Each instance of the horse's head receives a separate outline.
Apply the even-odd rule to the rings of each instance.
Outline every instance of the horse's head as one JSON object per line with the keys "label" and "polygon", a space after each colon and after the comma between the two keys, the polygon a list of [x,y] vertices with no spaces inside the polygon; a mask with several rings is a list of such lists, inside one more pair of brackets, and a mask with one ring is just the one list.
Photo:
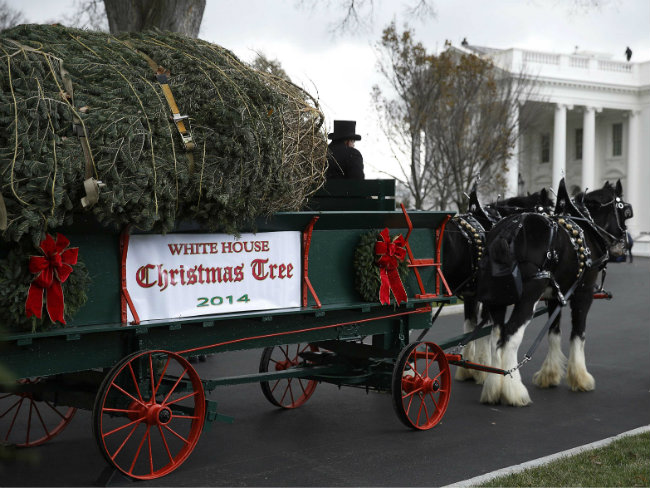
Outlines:
{"label": "horse's head", "polygon": [[595,224],[605,232],[609,242],[609,252],[612,257],[618,257],[625,254],[627,247],[627,230],[625,221],[633,216],[632,206],[623,200],[622,195],[622,186],[619,179],[615,185],[606,182],[603,188],[583,194],[577,195],[576,200],[587,208]]}
{"label": "horse's head", "polygon": [[550,198],[549,193],[546,188],[542,188],[539,192],[534,193],[533,195],[537,195],[536,212],[539,213],[552,214],[554,209],[555,205],[554,201]]}
{"label": "horse's head", "polygon": [[543,214],[552,214],[555,204],[550,198],[546,189],[542,187],[542,190],[533,193],[529,193],[525,196],[516,196],[490,204],[489,207],[504,216],[526,212],[531,212]]}

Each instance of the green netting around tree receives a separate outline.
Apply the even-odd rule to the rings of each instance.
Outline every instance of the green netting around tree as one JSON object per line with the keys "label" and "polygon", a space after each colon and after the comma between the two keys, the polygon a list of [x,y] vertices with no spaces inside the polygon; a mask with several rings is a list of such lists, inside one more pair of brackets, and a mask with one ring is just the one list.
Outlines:
{"label": "green netting around tree", "polygon": [[[131,33],[118,38],[104,33],[71,29],[60,26],[25,25],[0,32],[0,189],[6,205],[8,226],[1,234],[5,242],[29,238],[37,245],[47,230],[71,223],[76,215],[89,212],[104,225],[120,228],[129,223],[141,229],[168,232],[181,220],[193,220],[206,229],[237,233],[258,217],[301,208],[312,193],[322,185],[326,163],[326,136],[317,102],[310,95],[289,82],[252,69],[223,47],[180,35],[159,32]],[[187,155],[159,83],[142,52],[169,72],[169,84],[181,115],[187,115],[195,145],[192,161]],[[86,161],[79,139],[72,128],[75,117],[79,119],[91,149],[93,177],[104,183],[98,202],[89,209],[82,209]],[[71,99],[62,79],[68,71],[74,92]]]}

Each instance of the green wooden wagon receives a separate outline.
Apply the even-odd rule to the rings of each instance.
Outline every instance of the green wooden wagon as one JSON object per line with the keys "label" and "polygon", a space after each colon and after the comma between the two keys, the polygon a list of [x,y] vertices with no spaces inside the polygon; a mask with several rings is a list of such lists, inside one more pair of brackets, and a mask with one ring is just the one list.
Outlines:
{"label": "green wooden wagon", "polygon": [[[329,183],[314,200],[310,211],[276,214],[270,219],[257,221],[256,236],[275,238],[276,233],[290,233],[299,250],[296,264],[270,268],[270,262],[257,261],[256,281],[273,271],[278,279],[269,288],[281,288],[281,277],[296,277],[295,306],[232,311],[235,306],[245,307],[255,301],[254,293],[230,292],[213,274],[214,292],[195,297],[201,315],[155,317],[162,309],[155,305],[149,319],[139,316],[131,274],[125,277],[132,251],[130,241],[148,240],[134,230],[112,233],[91,222],[76,222],[74,227],[59,230],[79,249],[92,280],[87,304],[63,327],[35,333],[4,333],[0,339],[1,366],[16,378],[0,392],[0,434],[4,442],[25,446],[38,445],[52,438],[66,426],[78,408],[92,410],[94,436],[107,462],[130,478],[151,479],[166,475],[181,465],[194,448],[205,425],[216,420],[230,420],[218,411],[216,402],[205,399],[205,393],[223,385],[258,382],[266,398],[277,407],[292,409],[306,402],[320,382],[390,391],[398,418],[412,429],[430,429],[440,420],[448,404],[451,382],[448,359],[439,345],[411,340],[411,331],[430,328],[435,307],[455,302],[440,271],[442,234],[449,212],[395,210],[393,180]],[[259,373],[214,379],[200,378],[190,362],[201,355],[253,348],[262,349]],[[163,266],[154,260],[137,268],[138,292],[163,289]],[[378,297],[364,300],[358,288],[374,273],[385,275],[390,303],[381,304]],[[405,266],[365,269],[358,259],[365,254],[373,261],[405,253]],[[408,301],[396,304],[395,274],[400,275]],[[189,225],[179,227],[172,236],[190,238],[202,231]],[[263,251],[264,244],[237,244],[242,250]],[[180,267],[165,276],[181,283]],[[190,282],[189,265],[183,269],[184,285]],[[185,251],[212,249],[205,242],[202,247],[185,247]],[[176,300],[170,297],[159,306],[165,308]],[[359,244],[371,234],[370,247]],[[459,342],[461,338],[448,341],[443,348]]]}

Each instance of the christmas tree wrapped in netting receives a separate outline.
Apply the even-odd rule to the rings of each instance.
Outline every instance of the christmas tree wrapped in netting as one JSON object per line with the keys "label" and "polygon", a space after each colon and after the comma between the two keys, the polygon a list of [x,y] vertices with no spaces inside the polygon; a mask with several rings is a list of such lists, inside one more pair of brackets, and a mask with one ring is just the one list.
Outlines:
{"label": "christmas tree wrapped in netting", "polygon": [[[155,32],[133,33],[118,37],[104,33],[71,29],[60,26],[24,25],[0,33],[3,60],[0,67],[0,190],[6,207],[7,225],[0,233],[5,242],[30,238],[37,245],[48,230],[72,223],[76,215],[91,213],[102,224],[120,229],[129,224],[144,230],[168,232],[181,220],[193,220],[206,229],[237,233],[258,218],[278,211],[299,210],[324,181],[327,140],[317,102],[309,94],[289,82],[252,69],[220,46],[170,33]],[[190,145],[183,142],[156,68],[166,81],[186,129],[191,133]],[[102,181],[97,201],[83,207],[80,200],[87,196],[84,180]]]}

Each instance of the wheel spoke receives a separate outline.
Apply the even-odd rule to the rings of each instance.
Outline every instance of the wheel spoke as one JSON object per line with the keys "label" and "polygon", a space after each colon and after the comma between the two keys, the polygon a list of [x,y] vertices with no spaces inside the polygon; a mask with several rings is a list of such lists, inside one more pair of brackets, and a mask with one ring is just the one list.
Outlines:
{"label": "wheel spoke", "polygon": [[282,347],[279,348],[283,354],[286,360],[290,362],[291,361],[288,354],[289,354],[289,347],[288,345],[284,347],[287,349],[283,349]]}
{"label": "wheel spoke", "polygon": [[154,472],[153,461],[153,457],[151,441],[151,435],[150,428],[147,429],[148,444],[149,458],[150,469],[150,473],[152,476]]}
{"label": "wheel spoke", "polygon": [[413,361],[415,362],[410,362],[407,364],[411,365],[411,369],[410,369],[414,374],[416,376],[420,379],[423,380],[424,378],[417,370],[417,360]]}
{"label": "wheel spoke", "polygon": [[424,404],[423,399],[421,395],[419,395],[420,402],[420,406],[418,410],[418,412],[416,420],[416,425],[420,425],[420,417],[422,412],[422,408]]}
{"label": "wheel spoke", "polygon": [[185,443],[185,444],[189,444],[189,441],[176,432],[167,425],[164,425],[164,428],[170,432]]}
{"label": "wheel spoke", "polygon": [[145,433],[142,438],[134,456],[132,463],[129,469],[128,473],[130,476],[133,472],[133,469],[139,457],[142,448],[149,432],[151,426],[147,426]]}
{"label": "wheel spoke", "polygon": [[18,406],[11,422],[5,438],[5,441],[7,441],[9,437],[9,435],[13,429],[16,419],[21,408],[24,400],[24,397],[19,400],[18,405]]}
{"label": "wheel spoke", "polygon": [[280,400],[280,404],[284,404],[284,401],[288,392],[290,392],[291,384],[291,379],[288,379],[287,381],[287,385],[284,390],[284,392]]}
{"label": "wheel spoke", "polygon": [[50,436],[50,432],[45,422],[44,421],[40,412],[40,408],[39,410],[38,405],[35,405],[34,404],[36,413],[45,432],[46,436],[48,437]]}
{"label": "wheel spoke", "polygon": [[131,437],[137,428],[139,424],[140,423],[136,423],[131,430],[127,435],[121,444],[115,452],[111,455],[109,454],[111,460],[115,460],[115,459],[119,453],[123,448]]}
{"label": "wheel spoke", "polygon": [[423,406],[426,419],[426,423],[428,423],[430,417],[428,411],[426,404],[426,396],[422,396],[424,397],[421,397],[422,405]]}
{"label": "wheel spoke", "polygon": [[109,408],[103,408],[103,411],[106,412],[126,413],[140,413],[140,410],[129,409]]}
{"label": "wheel spoke", "polygon": [[18,397],[20,398],[16,400],[4,413],[0,414],[0,418],[4,417],[7,413],[8,413],[15,407],[21,403],[23,399],[23,397]]}
{"label": "wheel spoke", "polygon": [[167,359],[166,363],[162,371],[161,375],[155,388],[154,395],[153,394],[154,399],[159,389],[166,372],[171,358],[172,357],[168,356]]}
{"label": "wheel spoke", "polygon": [[271,388],[271,392],[274,392],[277,387],[280,383],[281,379],[280,381],[279,379],[275,381],[273,388]]}
{"label": "wheel spoke", "polygon": [[183,378],[188,370],[189,369],[185,368],[182,373],[177,380],[170,391],[169,391],[164,399],[161,403],[165,405],[168,399],[175,390],[176,388]]}
{"label": "wheel spoke", "polygon": [[437,380],[443,375],[444,371],[441,369],[439,373],[432,379]]}
{"label": "wheel spoke", "polygon": [[145,417],[140,418],[116,428],[111,431],[106,433],[102,433],[102,437],[104,438],[117,432],[129,427],[130,426],[136,424],[138,424],[143,421]]}
{"label": "wheel spoke", "polygon": [[423,387],[420,387],[402,396],[403,399],[409,398],[410,397],[417,393],[421,392],[423,389]]}
{"label": "wheel spoke", "polygon": [[51,402],[45,401],[46,405],[49,406],[51,410],[52,410],[63,419],[66,420],[66,416],[59,411],[55,406],[50,403]]}
{"label": "wheel spoke", "polygon": [[155,392],[156,384],[154,378],[154,374],[153,363],[152,354],[150,353],[148,354],[149,360],[150,375],[151,389],[151,397],[150,402],[155,405]]}
{"label": "wheel spoke", "polygon": [[297,378],[298,383],[302,391],[303,395],[306,395],[307,393],[305,387],[303,385],[303,379],[301,378]]}
{"label": "wheel spoke", "polygon": [[114,382],[112,382],[110,386],[115,388],[134,401],[138,403],[143,406],[146,406],[144,402],[136,398],[128,392],[122,388]]}
{"label": "wheel spoke", "polygon": [[25,445],[29,445],[30,434],[31,432],[32,414],[34,403],[32,399],[30,397],[29,404],[29,409],[27,425],[26,436]]}
{"label": "wheel spoke", "polygon": [[425,346],[425,369],[424,373],[425,377],[428,377],[429,365],[430,367],[429,358],[429,348],[426,344]]}
{"label": "wheel spoke", "polygon": [[439,409],[438,404],[436,401],[435,396],[434,397],[433,392],[430,392],[429,394],[432,400],[436,410],[438,410]]}
{"label": "wheel spoke", "polygon": [[172,464],[174,460],[172,456],[166,439],[162,429],[160,425],[157,425],[161,437],[167,453],[170,461]]}
{"label": "wheel spoke", "polygon": [[409,400],[407,408],[405,410],[407,415],[408,415],[414,398],[414,396],[411,396]]}
{"label": "wheel spoke", "polygon": [[190,397],[194,396],[199,392],[194,391],[182,397],[166,403],[164,403],[162,404],[166,406],[171,405],[177,403]]}
{"label": "wheel spoke", "polygon": [[195,420],[201,418],[197,416],[179,415],[172,415],[171,419],[188,419]]}
{"label": "wheel spoke", "polygon": [[130,372],[131,377],[133,381],[138,397],[141,403],[144,403],[144,400],[141,394],[137,380],[134,372],[132,366],[131,362],[129,362],[128,365]]}

